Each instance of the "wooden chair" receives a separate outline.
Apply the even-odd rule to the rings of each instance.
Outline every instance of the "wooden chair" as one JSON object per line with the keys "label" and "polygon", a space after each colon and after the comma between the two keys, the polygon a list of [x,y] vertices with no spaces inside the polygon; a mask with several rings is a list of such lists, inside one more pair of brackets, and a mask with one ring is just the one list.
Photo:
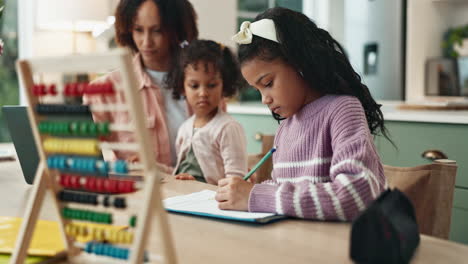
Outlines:
{"label": "wooden chair", "polygon": [[455,161],[447,160],[436,160],[431,164],[413,167],[395,167],[384,165],[384,172],[390,188],[395,187],[406,194],[413,203],[415,210],[420,233],[437,237],[439,238],[448,239],[450,230],[451,218],[455,181],[457,166]]}
{"label": "wooden chair", "polygon": [[[256,163],[261,160],[264,155],[273,147],[274,141],[274,135],[257,134],[255,137],[262,141],[262,148],[261,153],[256,154],[252,154],[248,156],[248,165],[249,169],[253,168]],[[273,168],[271,157],[256,171],[254,179],[255,184],[271,178],[271,172]]]}

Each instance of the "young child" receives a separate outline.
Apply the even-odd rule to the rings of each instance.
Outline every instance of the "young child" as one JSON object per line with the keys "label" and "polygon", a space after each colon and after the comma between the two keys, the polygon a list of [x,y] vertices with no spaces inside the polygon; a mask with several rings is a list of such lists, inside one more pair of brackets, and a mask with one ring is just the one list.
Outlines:
{"label": "young child", "polygon": [[196,40],[182,50],[178,66],[175,70],[169,73],[167,82],[170,87],[174,87],[174,97],[179,98],[182,94],[195,113],[181,125],[176,139],[177,163],[174,172],[177,179],[186,180],[197,180],[207,182],[211,184],[217,184],[218,180],[225,177],[237,176],[242,177],[247,171],[246,139],[242,126],[230,116],[219,108],[222,98],[232,96],[244,83],[238,64],[229,48],[215,42],[207,40]]}
{"label": "young child", "polygon": [[[134,88],[139,90],[141,96],[145,113],[146,124],[151,138],[151,145],[155,153],[156,161],[165,166],[166,172],[171,173],[176,161],[175,148],[173,144],[179,127],[189,116],[189,110],[185,100],[177,100],[172,97],[172,87],[162,88],[164,76],[174,67],[182,45],[197,38],[198,34],[195,11],[188,0],[120,0],[116,10],[116,18],[115,27],[117,43],[122,47],[126,47],[134,52],[133,64],[138,80],[139,86]],[[128,116],[122,112],[113,112],[107,113],[97,112],[92,114],[95,121],[107,120],[118,123],[128,123]],[[91,95],[84,98],[85,103],[94,104],[118,103],[122,98],[111,98],[107,96]],[[133,134],[125,131],[112,133],[111,141],[128,142],[134,141]],[[128,151],[114,151],[117,158],[135,162],[138,158],[134,152]],[[120,71],[112,72],[95,82],[112,81],[115,85],[121,82]]]}
{"label": "young child", "polygon": [[303,14],[283,8],[272,8],[259,15],[253,23],[244,22],[239,33],[234,36],[233,40],[240,44],[239,54],[242,74],[249,83],[262,93],[262,103],[267,105],[277,120],[282,120],[275,137],[275,143],[277,150],[273,155],[272,179],[258,184],[253,184],[236,177],[219,180],[216,198],[221,209],[244,210],[256,212],[271,212],[307,219],[350,221],[362,211],[384,190],[386,183],[381,162],[375,148],[372,135],[376,135],[381,132],[386,136],[383,117],[380,107],[371,96],[369,91],[352,67],[339,43],[331,37],[327,31],[319,28]]}

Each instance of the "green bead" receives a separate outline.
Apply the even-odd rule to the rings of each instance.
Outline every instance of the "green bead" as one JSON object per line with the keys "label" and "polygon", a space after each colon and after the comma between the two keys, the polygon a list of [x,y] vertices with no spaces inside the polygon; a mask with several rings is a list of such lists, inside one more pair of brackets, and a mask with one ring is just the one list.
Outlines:
{"label": "green bead", "polygon": [[105,123],[100,123],[96,124],[98,125],[98,130],[99,134],[104,136],[110,134],[109,123],[110,122],[103,122]]}
{"label": "green bead", "polygon": [[56,123],[49,123],[49,133],[52,134],[56,134],[57,132],[57,128]]}
{"label": "green bead", "polygon": [[81,124],[80,122],[79,129],[79,134],[83,136],[87,136],[88,134],[88,130],[89,124],[86,122],[82,122]]}
{"label": "green bead", "polygon": [[77,134],[78,134],[79,127],[79,123],[77,122],[70,122],[69,127],[69,131],[70,129],[71,133],[76,135]]}
{"label": "green bead", "polygon": [[82,212],[83,216],[83,220],[89,220],[91,217],[93,213],[88,211],[84,211]]}
{"label": "green bead", "polygon": [[135,227],[136,226],[136,222],[137,218],[135,215],[131,217],[129,223],[131,227]]}
{"label": "green bead", "polygon": [[42,133],[47,133],[48,128],[47,123],[43,122],[41,122],[40,124],[39,122],[38,128],[41,134]]}
{"label": "green bead", "polygon": [[56,134],[62,134],[62,124],[60,123],[56,123],[54,124],[55,126]]}
{"label": "green bead", "polygon": [[91,122],[88,127],[90,137],[91,136],[97,136],[98,134],[98,129],[96,124]]}
{"label": "green bead", "polygon": [[61,134],[66,135],[70,134],[69,133],[69,128],[68,123],[60,123],[60,128]]}

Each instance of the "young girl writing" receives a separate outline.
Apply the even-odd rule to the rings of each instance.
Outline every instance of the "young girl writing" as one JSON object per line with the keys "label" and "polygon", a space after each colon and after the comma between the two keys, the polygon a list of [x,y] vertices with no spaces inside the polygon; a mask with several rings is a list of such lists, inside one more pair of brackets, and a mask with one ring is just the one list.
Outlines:
{"label": "young girl writing", "polygon": [[[189,116],[189,110],[184,100],[177,100],[173,98],[171,89],[162,88],[163,80],[167,72],[175,65],[176,59],[182,45],[197,38],[198,34],[196,23],[196,14],[191,4],[186,0],[120,0],[116,12],[116,20],[115,25],[116,39],[120,46],[130,48],[134,53],[133,64],[138,80],[139,86],[135,87],[141,95],[145,112],[145,118],[152,142],[148,142],[153,147],[157,161],[166,166],[166,171],[171,172],[176,160],[175,148],[173,144],[179,127]],[[92,113],[95,121],[108,120],[118,123],[129,123],[128,116],[122,112],[114,112],[110,113]],[[99,104],[116,103],[122,99],[118,97],[114,98],[92,95],[84,98],[86,103],[93,104]],[[133,134],[126,132],[113,132],[111,141],[128,142],[134,141]],[[115,85],[121,82],[120,71],[114,71],[97,81],[112,81]],[[117,158],[133,161],[137,159],[134,153],[129,151],[115,151]]]}
{"label": "young girl writing", "polygon": [[221,209],[247,210],[258,212],[270,212],[309,219],[350,221],[359,214],[375,198],[383,191],[386,184],[381,162],[374,146],[372,134],[385,133],[383,115],[370,93],[350,64],[340,44],[330,36],[328,32],[319,28],[303,14],[282,8],[273,8],[259,15],[253,23],[244,22],[241,27],[241,31],[232,38],[240,44],[239,54],[242,74],[249,83],[262,93],[262,103],[267,105],[277,120],[282,120],[275,137],[275,143],[277,150],[273,155],[272,179],[259,184],[253,184],[236,177],[220,180],[216,198]]}
{"label": "young girl writing", "polygon": [[177,179],[205,181],[216,185],[219,179],[232,176],[243,176],[247,170],[246,138],[241,125],[230,116],[219,108],[220,103],[223,97],[233,96],[244,83],[237,62],[229,49],[215,42],[206,40],[196,40],[183,49],[179,62],[178,67],[168,74],[168,86],[174,87],[174,97],[179,98],[182,94],[195,113],[181,125],[176,139],[177,163],[174,172]]}

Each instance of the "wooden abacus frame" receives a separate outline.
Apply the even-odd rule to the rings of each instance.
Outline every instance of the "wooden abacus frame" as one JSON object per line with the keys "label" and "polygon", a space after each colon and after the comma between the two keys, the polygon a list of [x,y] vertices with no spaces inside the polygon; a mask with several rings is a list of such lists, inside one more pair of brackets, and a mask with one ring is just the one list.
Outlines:
{"label": "wooden abacus frame", "polygon": [[39,213],[44,200],[44,196],[47,190],[52,192],[59,219],[62,237],[66,244],[67,257],[73,257],[79,253],[79,249],[67,238],[64,225],[65,221],[60,212],[61,206],[58,201],[56,195],[59,190],[51,173],[47,166],[46,156],[42,143],[43,138],[38,129],[38,122],[42,118],[35,113],[35,107],[39,102],[38,98],[32,94],[33,83],[33,73],[59,72],[63,73],[84,72],[97,72],[112,69],[119,69],[122,79],[122,87],[116,87],[124,90],[125,99],[130,117],[133,122],[135,137],[143,173],[145,184],[142,191],[144,196],[141,206],[138,210],[138,222],[130,251],[129,263],[143,263],[145,247],[148,240],[150,221],[153,216],[157,218],[159,235],[163,245],[161,249],[164,263],[176,263],[175,253],[167,221],[166,212],[162,203],[159,182],[162,176],[155,161],[154,153],[149,147],[150,137],[143,118],[144,114],[140,96],[137,90],[137,80],[133,69],[132,58],[128,50],[118,49],[107,53],[88,55],[78,55],[49,58],[36,58],[17,61],[16,66],[22,88],[26,93],[29,105],[28,114],[37,149],[39,153],[40,160],[35,176],[32,192],[28,202],[19,234],[10,263],[23,263],[25,259]]}

